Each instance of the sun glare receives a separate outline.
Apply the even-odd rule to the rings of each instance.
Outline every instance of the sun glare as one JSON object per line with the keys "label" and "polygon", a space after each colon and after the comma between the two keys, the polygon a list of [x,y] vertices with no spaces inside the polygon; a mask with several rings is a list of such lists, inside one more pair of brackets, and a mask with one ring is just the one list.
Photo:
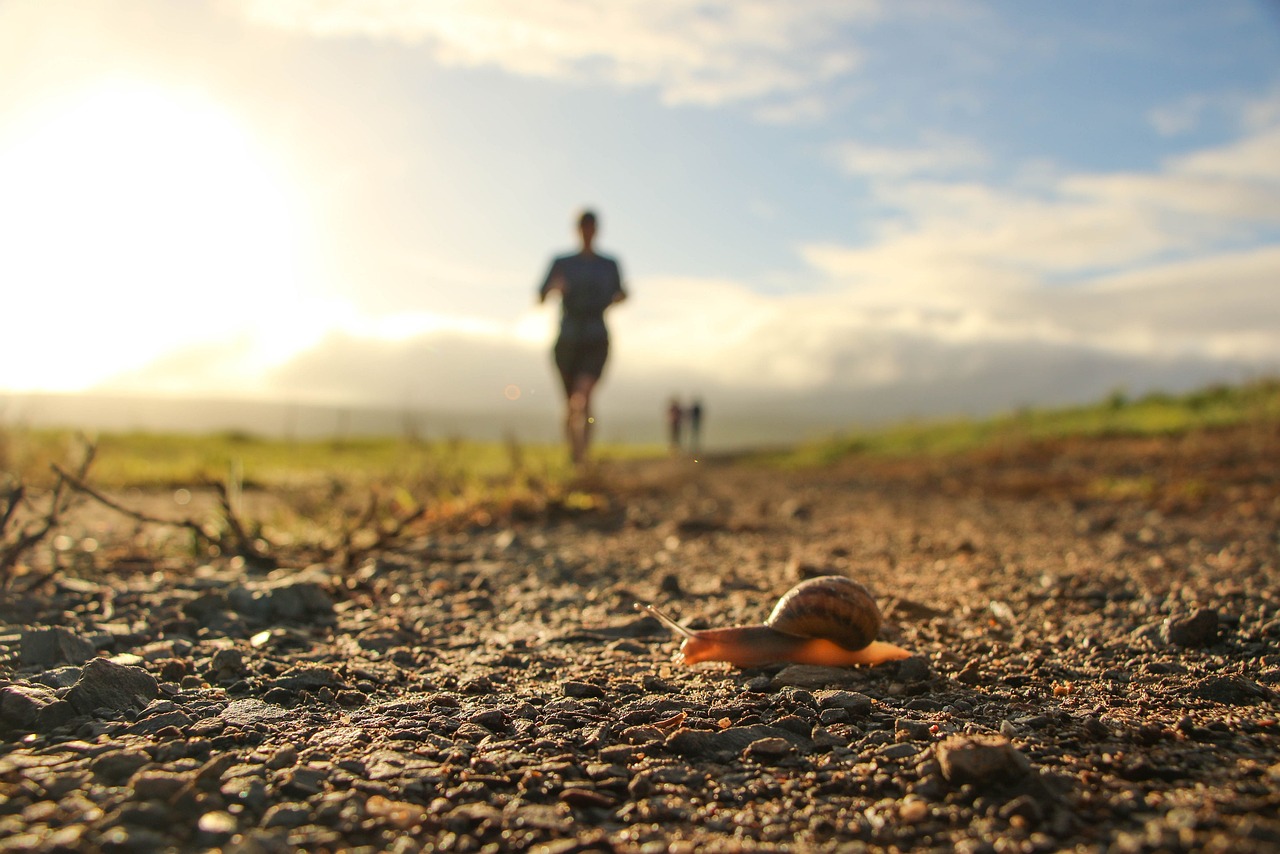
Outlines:
{"label": "sun glare", "polygon": [[202,96],[137,81],[113,81],[84,90],[0,131],[0,280],[5,283],[8,345],[21,347],[26,357],[0,364],[0,388],[73,390],[88,387],[124,370],[134,369],[167,350],[224,335],[285,308],[296,294],[300,274],[302,210],[257,139],[233,113]]}

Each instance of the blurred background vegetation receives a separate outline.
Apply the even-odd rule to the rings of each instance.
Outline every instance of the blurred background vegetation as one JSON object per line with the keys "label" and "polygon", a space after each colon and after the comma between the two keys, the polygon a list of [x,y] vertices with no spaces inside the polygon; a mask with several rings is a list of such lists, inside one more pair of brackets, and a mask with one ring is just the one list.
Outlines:
{"label": "blurred background vegetation", "polygon": [[1180,435],[1190,432],[1250,424],[1273,425],[1280,421],[1280,379],[1268,378],[1235,386],[1217,385],[1181,395],[1155,393],[1132,399],[1122,391],[1115,391],[1104,400],[1088,406],[1052,409],[1027,409],[983,420],[961,419],[902,423],[882,429],[848,433],[801,444],[793,448],[759,454],[759,458],[778,464],[800,467],[829,464],[856,455],[886,456],[943,455],[1032,442],[1087,437]]}
{"label": "blurred background vegetation", "polygon": [[[74,431],[11,427],[0,431],[0,475],[31,485],[52,483],[51,464],[64,462],[86,441],[97,446],[91,480],[96,487],[111,490],[177,489],[203,483],[233,481],[244,487],[268,490],[315,487],[340,482],[353,491],[388,483],[413,491],[418,500],[559,489],[577,477],[560,445],[530,445],[517,442],[475,442],[463,440],[411,441],[399,437],[332,440],[285,440],[232,432],[200,435],[135,432],[84,436]],[[854,456],[946,455],[996,446],[1073,437],[1168,435],[1246,424],[1270,424],[1280,421],[1280,380],[1270,378],[1233,386],[1219,385],[1182,395],[1152,394],[1134,399],[1119,391],[1092,405],[1057,409],[1027,409],[984,420],[964,419],[910,422],[813,439],[788,447],[733,454],[735,460],[798,467],[827,465]],[[603,445],[596,456],[605,467],[614,462],[664,458],[669,452],[660,445]]]}

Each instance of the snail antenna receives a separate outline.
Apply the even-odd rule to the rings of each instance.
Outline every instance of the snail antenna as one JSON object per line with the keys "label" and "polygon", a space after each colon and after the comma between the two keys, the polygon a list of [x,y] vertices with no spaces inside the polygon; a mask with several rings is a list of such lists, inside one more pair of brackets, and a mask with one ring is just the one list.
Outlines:
{"label": "snail antenna", "polygon": [[693,637],[692,632],[679,624],[673,619],[652,605],[645,603],[635,603],[636,609],[646,612],[657,620],[673,632],[679,636],[687,639]]}

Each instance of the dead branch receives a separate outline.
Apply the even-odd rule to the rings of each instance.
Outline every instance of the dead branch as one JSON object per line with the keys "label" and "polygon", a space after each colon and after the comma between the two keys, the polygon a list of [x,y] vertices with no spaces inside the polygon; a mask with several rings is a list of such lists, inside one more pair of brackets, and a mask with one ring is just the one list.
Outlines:
{"label": "dead branch", "polygon": [[10,523],[14,512],[25,496],[25,487],[21,484],[18,485],[12,489],[6,497],[6,504],[3,515],[0,518],[0,536],[2,536]]}
{"label": "dead branch", "polygon": [[83,457],[74,475],[69,474],[55,464],[52,468],[57,475],[47,508],[31,528],[23,527],[16,532],[16,538],[9,542],[2,540],[19,504],[26,502],[26,489],[21,483],[10,492],[3,515],[0,519],[0,587],[6,587],[12,571],[25,554],[45,539],[59,525],[62,515],[69,509],[74,497],[68,490],[69,479],[83,480],[91,466],[96,453],[96,445],[85,441]]}
{"label": "dead branch", "polygon": [[[369,501],[364,511],[354,524],[345,528],[340,544],[333,551],[333,558],[341,564],[343,569],[351,570],[364,556],[388,547],[400,539],[407,527],[424,516],[426,512],[426,506],[420,506],[399,516],[394,517],[390,525],[378,524],[376,520],[380,502],[377,491],[371,493]],[[369,529],[375,530],[375,536],[372,542],[363,546],[357,546],[354,541],[357,534]]]}
{"label": "dead branch", "polygon": [[110,509],[141,523],[188,529],[199,540],[211,546],[219,546],[220,538],[208,533],[201,523],[189,518],[181,519],[172,519],[155,516],[126,506],[111,498],[80,480],[54,466],[55,471],[65,478],[71,487]]}
{"label": "dead branch", "polygon": [[[216,482],[212,484],[218,495],[223,518],[235,541],[234,553],[259,562],[275,564],[276,560],[263,550],[259,544],[262,540],[261,536],[251,536],[247,533],[231,500],[230,491],[225,484]],[[221,546],[226,549],[225,538]]]}
{"label": "dead branch", "polygon": [[259,540],[248,535],[238,516],[232,508],[227,487],[216,482],[211,485],[218,494],[223,518],[231,535],[211,533],[201,521],[188,517],[174,519],[156,516],[127,506],[90,486],[81,479],[69,474],[55,466],[55,470],[71,487],[103,505],[140,523],[180,529],[190,532],[197,541],[224,554],[239,555],[252,560],[264,563],[275,563],[274,559],[258,545]]}
{"label": "dead branch", "polygon": [[[139,523],[186,530],[200,543],[227,555],[238,555],[261,564],[278,565],[278,560],[272,553],[275,548],[263,549],[263,537],[252,531],[257,527],[245,523],[233,504],[227,485],[215,482],[208,484],[218,495],[220,512],[225,530],[214,533],[202,522],[190,517],[168,518],[150,514],[129,506],[89,485],[84,479],[55,465],[54,470],[67,487]],[[351,569],[368,554],[387,548],[402,538],[409,526],[424,517],[428,509],[423,505],[391,517],[389,524],[379,523],[382,504],[379,494],[374,490],[362,511],[352,524],[345,526],[337,545],[330,549],[323,549],[323,554],[346,569]],[[356,543],[357,536],[370,530],[375,534],[369,543],[361,545]]]}

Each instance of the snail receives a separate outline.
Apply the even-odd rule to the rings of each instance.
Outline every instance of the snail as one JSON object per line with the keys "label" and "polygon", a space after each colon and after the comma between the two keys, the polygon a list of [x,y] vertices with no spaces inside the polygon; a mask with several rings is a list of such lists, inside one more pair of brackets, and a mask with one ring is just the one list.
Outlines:
{"label": "snail", "polygon": [[882,621],[881,613],[869,591],[862,585],[843,576],[822,576],[800,582],[781,597],[764,624],[692,631],[685,628],[653,606],[637,604],[637,608],[646,611],[683,639],[680,651],[682,661],[687,664],[709,661],[724,661],[739,667],[748,667],[780,662],[834,666],[873,665],[909,657],[911,653],[896,645],[874,640]]}

